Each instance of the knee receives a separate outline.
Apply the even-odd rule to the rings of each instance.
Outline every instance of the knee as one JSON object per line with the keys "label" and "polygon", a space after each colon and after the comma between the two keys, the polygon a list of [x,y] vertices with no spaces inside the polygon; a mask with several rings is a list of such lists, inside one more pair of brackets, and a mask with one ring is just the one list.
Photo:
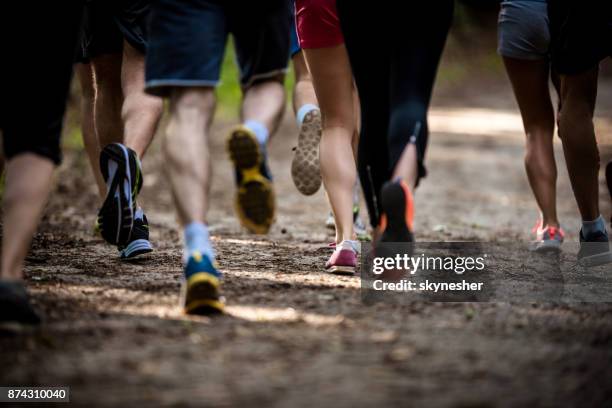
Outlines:
{"label": "knee", "polygon": [[170,99],[169,107],[172,120],[173,119],[185,119],[192,118],[195,116],[210,116],[215,106],[215,98],[213,88],[202,88],[200,89],[177,89],[172,92]]}
{"label": "knee", "polygon": [[593,129],[592,115],[587,103],[581,102],[570,102],[572,103],[563,104],[562,109],[559,115],[559,135],[563,142],[564,143],[580,143],[584,136],[585,131],[588,131]]}
{"label": "knee", "polygon": [[159,97],[147,95],[143,93],[144,94],[132,95],[128,95],[126,96],[122,106],[122,117],[125,123],[133,116],[147,115],[156,119],[161,116],[163,109],[163,100]]}

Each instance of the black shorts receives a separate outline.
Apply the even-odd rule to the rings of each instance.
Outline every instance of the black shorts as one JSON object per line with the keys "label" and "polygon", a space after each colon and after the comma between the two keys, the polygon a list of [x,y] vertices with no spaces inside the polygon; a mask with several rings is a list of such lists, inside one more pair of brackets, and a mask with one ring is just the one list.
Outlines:
{"label": "black shorts", "polygon": [[131,46],[144,54],[146,53],[148,24],[151,0],[90,0],[86,2],[81,33],[80,46],[77,51],[76,62],[88,63],[91,58],[101,55],[121,53],[123,49],[123,40],[127,41]]}
{"label": "black shorts", "polygon": [[[64,112],[71,79],[73,60],[77,42],[82,12],[82,0],[64,0],[37,3],[33,13],[31,2],[0,2],[0,47],[3,53],[3,60],[0,66],[0,126],[3,136],[4,154],[7,160],[22,153],[33,153],[46,158],[57,164],[61,160],[60,139]],[[28,15],[28,29],[16,36],[14,32],[14,18]],[[32,52],[32,44],[36,44],[36,52]]]}
{"label": "black shorts", "polygon": [[548,8],[551,36],[551,58],[554,69],[561,74],[578,74],[598,66],[599,62],[608,56],[612,56],[612,0],[548,0]]}
{"label": "black shorts", "polygon": [[289,57],[291,13],[292,9],[291,2],[287,0],[259,0],[255,1],[233,0],[158,0],[152,4],[149,47],[146,64],[146,89],[149,93],[160,96],[167,96],[169,90],[174,87],[214,87],[218,84],[228,35],[232,33],[239,68],[241,85],[245,88],[256,82],[282,74],[286,71]]}

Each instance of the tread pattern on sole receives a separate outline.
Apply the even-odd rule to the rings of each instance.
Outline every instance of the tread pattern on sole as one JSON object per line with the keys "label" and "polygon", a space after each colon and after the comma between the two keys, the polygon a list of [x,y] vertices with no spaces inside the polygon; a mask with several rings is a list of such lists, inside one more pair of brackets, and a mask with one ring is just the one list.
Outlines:
{"label": "tread pattern on sole", "polygon": [[298,190],[305,195],[311,195],[315,193],[319,190],[322,181],[320,171],[320,165],[318,152],[321,135],[321,114],[319,110],[312,110],[305,115],[298,137],[298,145],[295,151],[291,166],[291,173],[294,184]]}
{"label": "tread pattern on sole", "polygon": [[233,164],[240,173],[241,182],[237,189],[235,200],[235,208],[242,225],[252,232],[258,234],[263,234],[267,233],[274,220],[275,212],[275,196],[272,183],[262,174],[260,169],[262,158],[257,140],[248,130],[242,127],[237,127],[230,133],[227,143],[227,148]]}
{"label": "tread pattern on sole", "polygon": [[206,315],[222,313],[224,309],[224,305],[223,300],[220,295],[218,286],[207,280],[199,282],[195,282],[186,289],[184,308],[185,313],[196,315]]}

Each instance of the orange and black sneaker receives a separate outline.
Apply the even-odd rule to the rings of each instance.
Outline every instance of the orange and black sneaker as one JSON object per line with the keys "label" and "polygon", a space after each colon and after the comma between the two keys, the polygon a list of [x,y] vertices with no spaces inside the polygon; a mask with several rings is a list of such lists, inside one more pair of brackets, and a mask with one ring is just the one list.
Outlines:
{"label": "orange and black sneaker", "polygon": [[414,237],[412,231],[413,220],[414,216],[414,208],[412,195],[406,183],[400,179],[396,181],[390,181],[384,184],[381,191],[382,213],[379,226],[379,238],[378,242],[414,242]]}

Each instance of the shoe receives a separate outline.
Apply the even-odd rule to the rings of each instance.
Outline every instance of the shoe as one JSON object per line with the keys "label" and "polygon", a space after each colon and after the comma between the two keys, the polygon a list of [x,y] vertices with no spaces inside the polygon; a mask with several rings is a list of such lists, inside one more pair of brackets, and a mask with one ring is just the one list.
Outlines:
{"label": "shoe", "polygon": [[317,192],[321,185],[322,180],[320,172],[319,156],[318,152],[322,129],[321,126],[321,112],[317,109],[313,109],[305,115],[298,135],[298,144],[294,151],[294,155],[291,167],[291,173],[294,184],[300,193],[308,196]]}
{"label": "shoe", "polygon": [[203,315],[222,313],[224,309],[224,303],[223,299],[220,295],[220,284],[221,274],[217,269],[215,263],[210,260],[208,256],[204,255],[199,252],[194,252],[189,258],[185,267],[185,277],[182,288],[182,306],[186,314]]}
{"label": "shoe", "polygon": [[8,281],[2,280],[0,283],[0,323],[18,323],[23,324],[36,325],[40,323],[41,319],[31,305],[27,291],[23,283],[16,281]]}
{"label": "shoe", "polygon": [[227,141],[227,149],[236,171],[237,194],[235,200],[235,208],[241,223],[245,227],[251,232],[258,234],[267,234],[273,222],[275,213],[275,196],[271,179],[270,173],[267,167],[265,151],[259,144],[253,132],[244,126],[237,126],[231,131]]}
{"label": "shoe", "polygon": [[341,244],[336,246],[330,258],[326,263],[325,267],[326,271],[336,274],[354,274],[356,269],[357,257],[356,242],[346,241],[345,239]]}
{"label": "shoe", "polygon": [[136,213],[136,217],[134,221],[130,242],[124,247],[119,246],[120,256],[120,260],[130,260],[153,251],[153,248],[149,240],[149,230],[148,221],[146,216],[140,208]]}
{"label": "shoe", "polygon": [[609,238],[606,231],[598,231],[587,236],[584,235],[581,228],[580,235],[580,248],[577,256],[579,265],[586,267],[590,267],[597,266],[612,262],[612,252],[610,252]]}
{"label": "shoe", "polygon": [[400,180],[398,181],[390,181],[384,184],[381,191],[381,195],[382,213],[379,228],[380,235],[379,242],[414,242],[414,237],[412,232],[413,216],[414,210],[412,196],[408,187],[404,181]]}
{"label": "shoe", "polygon": [[530,250],[536,252],[554,252],[559,251],[564,240],[565,234],[561,227],[553,227],[547,226],[543,228],[541,220],[536,223],[531,232],[535,234],[535,240],[530,243]]}
{"label": "shoe", "polygon": [[108,187],[108,193],[98,213],[98,222],[101,235],[108,242],[114,245],[127,245],[130,241],[135,213],[137,209],[136,198],[142,187],[143,182],[140,162],[135,152],[119,143],[112,143],[103,148],[100,157],[100,166],[103,177]]}

